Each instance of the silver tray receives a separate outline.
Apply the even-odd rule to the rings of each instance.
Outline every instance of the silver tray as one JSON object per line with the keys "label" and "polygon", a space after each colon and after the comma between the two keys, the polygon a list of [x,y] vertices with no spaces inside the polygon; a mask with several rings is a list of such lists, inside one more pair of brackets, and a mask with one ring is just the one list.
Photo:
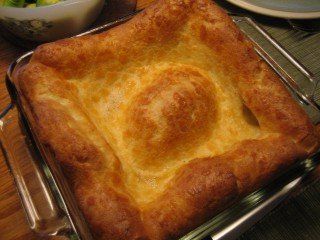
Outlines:
{"label": "silver tray", "polygon": [[[45,147],[40,144],[34,135],[22,106],[12,79],[14,72],[28,62],[33,53],[32,51],[20,57],[9,67],[6,78],[7,88],[11,97],[11,102],[0,114],[0,134],[1,146],[5,156],[7,164],[12,174],[31,229],[42,236],[59,235],[71,239],[93,239],[84,219],[78,208],[60,167],[48,153]],[[246,197],[236,205],[224,211],[206,223],[181,238],[185,240],[209,238],[216,239],[233,239],[237,237],[255,223],[303,184],[304,179],[317,165],[318,153],[312,157],[297,164],[271,183]],[[232,15],[233,20],[239,27],[253,42],[257,53],[270,65],[290,91],[299,104],[303,107],[314,123],[320,123],[320,107],[314,100],[314,92],[318,82],[312,74],[249,17]],[[81,34],[75,37],[99,33],[122,23],[130,19],[131,15]]]}

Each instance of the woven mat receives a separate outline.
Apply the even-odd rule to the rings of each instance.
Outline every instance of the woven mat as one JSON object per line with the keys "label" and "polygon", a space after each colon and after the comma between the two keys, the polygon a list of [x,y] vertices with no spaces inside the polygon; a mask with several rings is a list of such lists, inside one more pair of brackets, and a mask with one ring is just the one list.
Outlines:
{"label": "woven mat", "polygon": [[296,196],[291,198],[283,204],[270,213],[239,238],[239,240],[279,240],[283,239],[290,240],[316,240],[320,239],[320,184],[319,180],[309,186]]}

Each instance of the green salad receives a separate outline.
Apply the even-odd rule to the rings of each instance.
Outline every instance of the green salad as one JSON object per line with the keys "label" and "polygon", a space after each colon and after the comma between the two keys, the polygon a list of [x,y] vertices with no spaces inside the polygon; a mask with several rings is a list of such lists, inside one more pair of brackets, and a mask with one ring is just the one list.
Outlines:
{"label": "green salad", "polygon": [[37,7],[50,5],[55,4],[66,0],[0,0],[0,6],[15,7],[24,8],[22,7],[28,8],[32,8]]}

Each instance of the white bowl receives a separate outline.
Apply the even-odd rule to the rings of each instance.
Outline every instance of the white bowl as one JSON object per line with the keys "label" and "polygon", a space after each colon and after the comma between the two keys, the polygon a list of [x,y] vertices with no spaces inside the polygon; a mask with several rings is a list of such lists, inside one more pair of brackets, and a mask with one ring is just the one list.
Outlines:
{"label": "white bowl", "polygon": [[45,42],[67,37],[77,34],[90,25],[98,16],[102,9],[105,0],[68,0],[52,5],[33,8],[0,7],[0,16],[1,24],[13,34],[21,38],[39,42]]}

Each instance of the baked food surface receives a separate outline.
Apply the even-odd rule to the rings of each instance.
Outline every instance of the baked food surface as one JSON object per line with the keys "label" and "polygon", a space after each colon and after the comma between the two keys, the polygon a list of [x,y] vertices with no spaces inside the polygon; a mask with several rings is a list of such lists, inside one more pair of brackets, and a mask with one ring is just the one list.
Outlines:
{"label": "baked food surface", "polygon": [[264,184],[291,164],[313,153],[318,148],[319,140],[314,127],[302,109],[296,104],[278,78],[256,54],[251,44],[234,24],[227,14],[212,2],[205,0],[160,0],[128,22],[98,35],[62,40],[37,47],[29,64],[16,74],[15,80],[35,131],[41,141],[54,155],[61,164],[73,190],[80,207],[96,239],[177,239],[246,195]]}

